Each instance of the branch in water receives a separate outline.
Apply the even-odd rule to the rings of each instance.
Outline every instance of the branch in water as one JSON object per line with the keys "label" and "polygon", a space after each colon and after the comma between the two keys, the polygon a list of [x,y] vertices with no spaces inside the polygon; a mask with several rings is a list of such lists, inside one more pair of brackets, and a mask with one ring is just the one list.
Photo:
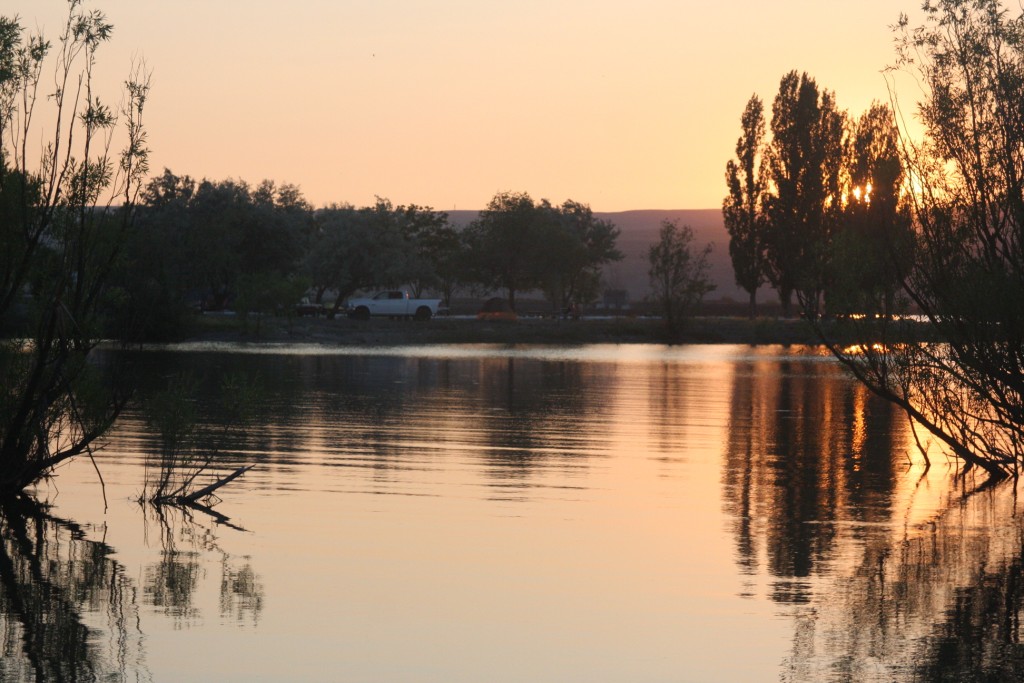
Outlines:
{"label": "branch in water", "polygon": [[250,465],[241,467],[229,474],[215,481],[209,485],[191,493],[184,495],[176,495],[160,497],[153,501],[159,504],[164,503],[183,504],[185,505],[194,504],[198,501],[208,496],[221,487],[229,483],[251,469],[254,465]]}

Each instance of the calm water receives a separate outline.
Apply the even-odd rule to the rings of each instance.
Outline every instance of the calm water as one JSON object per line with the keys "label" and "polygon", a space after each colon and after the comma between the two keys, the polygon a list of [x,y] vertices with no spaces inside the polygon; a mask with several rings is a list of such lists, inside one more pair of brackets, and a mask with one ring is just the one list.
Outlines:
{"label": "calm water", "polygon": [[256,425],[230,435],[218,467],[257,466],[223,491],[218,509],[231,523],[170,509],[162,516],[137,504],[146,460],[160,445],[139,413],[128,413],[96,460],[104,479],[108,508],[91,462],[79,459],[37,493],[50,506],[3,509],[0,561],[0,679],[175,681],[815,681],[1012,680],[1024,664],[1020,642],[1024,541],[1012,486],[973,491],[979,481],[955,472],[938,452],[926,470],[904,418],[845,377],[836,364],[810,348],[596,346],[579,349],[505,349],[476,346],[370,350],[194,348],[136,353],[141,397],[183,371],[200,381],[197,397],[208,427],[220,432],[215,388],[226,373],[257,377],[262,389]]}

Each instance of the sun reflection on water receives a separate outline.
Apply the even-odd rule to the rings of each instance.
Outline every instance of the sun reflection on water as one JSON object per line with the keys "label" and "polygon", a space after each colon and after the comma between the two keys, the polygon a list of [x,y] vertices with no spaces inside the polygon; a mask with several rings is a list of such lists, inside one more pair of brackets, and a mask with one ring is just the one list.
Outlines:
{"label": "sun reflection on water", "polygon": [[[78,463],[62,472],[60,506],[87,528],[103,528],[110,548],[143,589],[139,623],[155,680],[184,680],[204,675],[318,679],[326,671],[351,680],[417,680],[417,672],[436,671],[447,681],[492,679],[498,661],[505,680],[766,680],[918,680],[929,678],[953,644],[970,643],[997,664],[1011,651],[985,634],[1017,615],[1020,533],[1015,506],[1005,486],[976,493],[970,476],[957,478],[939,451],[926,470],[902,415],[855,383],[822,349],[802,347],[664,347],[504,348],[471,346],[319,352],[302,346],[281,352],[148,351],[138,357],[154,377],[186,367],[213,385],[223,372],[251,371],[265,388],[259,419],[222,451],[220,466],[258,465],[224,495],[223,507],[246,533],[220,527],[207,532],[147,521],[127,502],[157,444],[140,416],[128,411],[101,459],[113,510],[97,513],[94,471]],[[744,642],[744,658],[721,658],[720,643]],[[963,648],[955,665],[968,672],[983,665]],[[236,655],[228,670],[213,655],[226,643]],[[998,635],[1011,645],[1020,641],[1014,626]],[[222,418],[211,402],[203,418],[214,424]],[[290,654],[286,662],[275,656],[285,640]],[[175,657],[185,646],[194,657]]]}

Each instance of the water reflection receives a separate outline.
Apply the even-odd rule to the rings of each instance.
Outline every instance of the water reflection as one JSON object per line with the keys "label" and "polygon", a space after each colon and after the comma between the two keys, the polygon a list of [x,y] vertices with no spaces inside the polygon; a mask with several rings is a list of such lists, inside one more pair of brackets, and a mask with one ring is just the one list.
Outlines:
{"label": "water reflection", "polygon": [[810,600],[809,585],[800,580],[810,576],[831,558],[835,540],[835,525],[817,523],[838,520],[877,522],[889,519],[896,475],[893,454],[904,438],[902,430],[893,428],[899,414],[889,404],[871,396],[862,386],[847,380],[836,366],[767,360],[737,363],[733,378],[730,420],[723,473],[726,507],[733,515],[739,565],[749,574],[758,574],[762,565],[775,580],[770,597],[782,603],[802,603]]}
{"label": "water reflection", "polygon": [[145,663],[144,637],[138,627],[139,611],[137,591],[104,543],[87,540],[85,531],[73,522],[49,514],[45,507],[23,498],[0,503],[0,623],[2,627],[2,657],[0,661],[0,678],[5,681],[150,680]]}
{"label": "water reflection", "polygon": [[[527,489],[543,486],[537,475],[556,471],[578,477],[589,459],[600,456],[611,429],[606,408],[615,380],[603,368],[568,360],[537,360],[487,355],[466,359],[428,357],[286,355],[270,361],[256,354],[141,354],[136,362],[161,371],[139,372],[143,378],[186,371],[203,380],[196,398],[206,421],[213,426],[223,419],[214,400],[218,378],[229,373],[251,377],[265,389],[260,408],[262,415],[251,428],[225,435],[216,464],[221,470],[257,461],[261,464],[258,475],[274,479],[276,487],[301,474],[310,465],[370,471],[378,493],[433,494],[429,491],[410,491],[411,473],[436,469],[438,461],[454,451],[481,466],[498,498],[520,498]],[[127,412],[121,420],[117,436],[121,443],[131,442],[142,455],[155,452],[154,437],[139,415]],[[142,396],[156,388],[141,380],[139,385]]]}
{"label": "water reflection", "polygon": [[1024,654],[1020,638],[1020,619],[1024,605],[1021,582],[1024,541],[1012,485],[1003,485],[955,500],[926,524],[886,529],[863,540],[856,560],[841,566],[820,582],[821,596],[812,607],[798,611],[793,653],[786,663],[787,680],[844,680],[1019,681]]}
{"label": "water reflection", "polygon": [[[206,639],[201,622],[212,616],[254,633],[245,661],[257,661],[285,631],[305,661],[352,680],[408,680],[410,672],[431,671],[448,680],[493,680],[493,662],[503,662],[503,680],[1016,680],[1020,653],[1024,540],[1012,485],[976,491],[978,481],[954,477],[937,454],[929,471],[913,464],[913,443],[902,415],[846,377],[838,366],[806,349],[713,347],[706,349],[632,349],[541,353],[415,350],[407,354],[142,354],[137,361],[157,377],[187,369],[208,382],[211,397],[224,372],[254,375],[267,390],[254,428],[233,434],[220,455],[222,467],[258,464],[227,505],[257,531],[240,557],[229,556],[211,530],[185,518],[149,520],[151,552],[141,566],[137,600],[177,628]],[[139,416],[127,413],[110,452],[121,464],[141,461],[157,447]],[[714,649],[731,638],[744,642],[745,657],[724,663]],[[204,419],[215,425],[227,418],[202,394]],[[214,600],[201,600],[205,581]]]}
{"label": "water reflection", "polygon": [[784,663],[782,680],[888,681],[899,680],[1018,680],[1024,659],[1020,623],[1024,608],[1024,539],[1013,483],[978,490],[981,482],[962,477],[952,488],[948,470],[932,471],[909,467],[911,444],[901,414],[828,366],[767,359],[736,364],[733,376],[730,424],[722,477],[726,509],[730,514],[738,567],[747,579],[742,595],[749,599],[763,595],[793,609],[795,623],[792,651]]}
{"label": "water reflection", "polygon": [[89,535],[102,534],[103,529],[85,529],[74,522],[51,514],[47,507],[24,497],[0,503],[0,644],[0,681],[154,680],[146,664],[144,607],[150,607],[172,619],[176,629],[200,623],[202,612],[193,601],[207,572],[201,553],[220,554],[220,615],[238,626],[255,626],[261,614],[264,593],[259,577],[245,558],[240,561],[218,550],[215,533],[191,522],[183,512],[166,509],[160,515],[151,510],[139,512],[155,516],[159,530],[159,559],[142,571],[141,590],[114,558],[114,550],[102,541],[90,540]]}
{"label": "water reflection", "polygon": [[194,598],[201,579],[205,576],[207,564],[203,559],[211,555],[220,555],[220,594],[219,601],[221,616],[229,617],[239,625],[254,626],[258,623],[264,600],[262,583],[246,559],[238,562],[220,549],[215,531],[196,522],[188,509],[165,506],[146,509],[147,530],[155,526],[159,534],[159,559],[145,568],[143,574],[143,590],[145,602],[172,619],[176,628],[188,627],[200,622],[202,617],[201,610],[195,605]]}

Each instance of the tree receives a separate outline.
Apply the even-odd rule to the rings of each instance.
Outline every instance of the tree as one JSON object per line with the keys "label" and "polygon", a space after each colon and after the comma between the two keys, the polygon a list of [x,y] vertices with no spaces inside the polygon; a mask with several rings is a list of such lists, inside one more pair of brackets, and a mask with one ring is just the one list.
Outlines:
{"label": "tree", "polygon": [[165,168],[162,175],[150,180],[142,194],[135,227],[127,237],[112,281],[118,296],[112,311],[111,337],[129,341],[167,341],[179,334],[192,310],[187,293],[198,285],[190,280],[191,261],[185,250],[184,238],[186,234],[189,204],[195,190],[195,181],[188,176],[178,177]]}
{"label": "tree", "polygon": [[891,315],[895,313],[900,273],[907,272],[913,257],[913,237],[903,195],[905,176],[899,150],[899,134],[890,106],[875,103],[858,120],[852,130],[848,170],[851,187],[831,249],[831,281],[826,292],[827,311],[834,314]]}
{"label": "tree", "polygon": [[817,310],[828,276],[828,253],[842,204],[842,174],[844,151],[845,115],[836,108],[834,95],[830,91],[820,92],[816,82],[805,73],[800,75],[794,70],[784,76],[773,104],[772,135],[769,152],[770,180],[774,190],[767,202],[769,225],[767,251],[770,281],[779,292],[784,314],[789,315],[792,294],[796,292],[807,309]]}
{"label": "tree", "polygon": [[586,303],[596,297],[600,281],[600,269],[604,264],[623,258],[616,246],[619,230],[610,222],[595,218],[589,206],[569,199],[558,208],[545,199],[535,202],[527,193],[498,193],[490,202],[487,209],[462,234],[468,249],[464,260],[468,267],[467,279],[478,282],[488,289],[500,288],[507,291],[509,304],[514,310],[516,293],[542,289],[556,309],[564,309],[575,303]]}
{"label": "tree", "polygon": [[616,246],[619,230],[609,221],[596,218],[588,205],[568,199],[558,208],[544,200],[538,207],[541,217],[541,238],[544,242],[536,249],[541,255],[542,287],[554,307],[559,310],[565,310],[575,305],[588,304],[598,297],[601,279],[601,268],[609,262],[621,260],[623,256]]}
{"label": "tree", "polygon": [[728,194],[723,202],[723,215],[725,226],[730,236],[729,251],[737,285],[749,293],[749,317],[756,317],[756,297],[758,288],[767,281],[766,244],[767,220],[765,210],[767,187],[767,168],[764,157],[765,151],[766,126],[762,101],[754,94],[748,102],[741,119],[742,133],[736,144],[736,159],[727,162],[726,179]]}
{"label": "tree", "polygon": [[851,349],[831,342],[831,350],[873,391],[903,408],[914,423],[926,429],[969,467],[978,465],[994,476],[1018,475],[1024,456],[1024,35],[1020,30],[1024,15],[1010,16],[998,0],[938,0],[925,3],[925,24],[912,30],[905,16],[898,27],[899,68],[910,70],[925,91],[918,110],[927,137],[917,145],[904,137],[901,155],[911,181],[907,191],[915,240],[913,264],[899,274],[899,284],[927,322],[924,327],[902,318],[879,317],[862,321],[847,331],[861,341]]}
{"label": "tree", "polygon": [[428,262],[432,269],[431,284],[441,295],[444,305],[450,307],[452,298],[457,288],[462,284],[466,270],[466,260],[467,248],[461,232],[457,231],[446,219],[445,223],[417,235],[417,243],[420,257]]}
{"label": "tree", "polygon": [[394,215],[393,207],[387,200],[379,199],[375,206],[360,209],[350,206],[330,206],[315,212],[316,235],[305,262],[305,268],[317,292],[318,304],[327,289],[335,289],[337,296],[330,316],[336,315],[345,299],[357,291],[379,285],[391,284],[401,278],[409,251]]}
{"label": "tree", "polygon": [[428,207],[411,205],[397,207],[394,211],[399,229],[409,248],[409,257],[405,275],[414,297],[419,298],[427,288],[438,288],[447,293],[445,297],[446,304],[451,294],[453,270],[449,267],[453,253],[460,245],[458,234],[448,221],[448,215]]}
{"label": "tree", "polygon": [[515,311],[516,293],[540,288],[542,284],[541,258],[546,247],[543,239],[542,216],[532,198],[526,193],[501,192],[495,195],[481,215],[466,228],[465,235],[469,249],[468,262],[472,264],[472,278],[489,288],[498,288],[506,290],[510,307]]}
{"label": "tree", "polygon": [[205,179],[198,184],[187,176],[179,177],[167,170],[147,184],[135,238],[128,244],[124,286],[130,297],[149,296],[154,303],[163,305],[165,317],[175,320],[175,313],[201,297],[205,306],[220,309],[232,302],[240,314],[272,312],[283,307],[289,310],[307,287],[297,272],[312,234],[312,210],[297,187],[264,180],[254,189],[242,180],[213,181]]}
{"label": "tree", "polygon": [[295,304],[309,287],[308,282],[298,274],[299,264],[307,241],[311,223],[311,210],[296,186],[285,185],[279,190],[272,181],[264,180],[251,195],[250,201],[244,208],[238,259],[240,270],[235,276],[232,288],[237,295],[235,310],[245,319],[250,312],[256,314],[256,332],[258,337],[262,315],[282,311],[292,314]]}
{"label": "tree", "polygon": [[234,282],[243,271],[242,258],[246,227],[250,216],[251,194],[248,183],[233,180],[217,181],[202,179],[188,203],[186,219],[181,234],[189,280],[203,293],[205,307],[221,309],[228,305],[234,293]]}
{"label": "tree", "polygon": [[[82,10],[82,0],[70,0],[66,24],[57,43],[52,92],[53,128],[38,158],[30,156],[39,148],[32,142],[39,88],[51,81],[43,75],[52,44],[39,35],[26,36],[17,19],[0,18],[0,251],[0,329],[6,337],[18,332],[29,341],[4,341],[0,351],[0,493],[14,494],[47,474],[59,463],[91,450],[117,417],[128,396],[124,384],[105,382],[89,357],[99,338],[108,280],[125,239],[132,230],[134,211],[147,169],[148,152],[142,116],[149,89],[148,74],[136,67],[125,84],[125,100],[119,112],[110,108],[93,93],[93,75],[98,49],[113,31],[102,12]],[[122,145],[118,153],[111,142],[120,124]]]}
{"label": "tree", "polygon": [[678,221],[664,220],[662,224],[658,242],[651,246],[648,253],[650,285],[653,297],[661,311],[670,336],[676,337],[682,332],[687,318],[707,293],[715,289],[708,276],[709,265],[708,258],[713,246],[709,244],[698,251],[693,250],[694,233],[688,225],[679,226]]}

